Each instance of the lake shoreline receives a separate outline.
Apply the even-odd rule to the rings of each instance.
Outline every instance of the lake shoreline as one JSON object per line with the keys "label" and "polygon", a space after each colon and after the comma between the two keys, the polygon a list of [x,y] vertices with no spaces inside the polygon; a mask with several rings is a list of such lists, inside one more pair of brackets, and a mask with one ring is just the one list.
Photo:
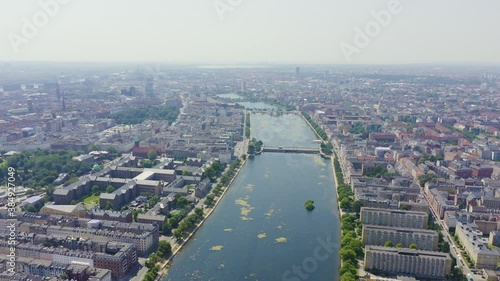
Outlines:
{"label": "lake shoreline", "polygon": [[235,174],[227,186],[223,191],[221,195],[217,199],[213,207],[209,210],[207,214],[204,214],[204,217],[197,225],[189,234],[188,237],[184,238],[182,242],[176,250],[172,254],[162,265],[160,268],[159,273],[155,280],[161,280],[163,276],[164,276],[169,272],[167,271],[170,266],[172,261],[175,257],[191,239],[197,231],[204,223],[210,216],[214,211],[226,193],[232,185],[234,180],[235,180],[246,163],[248,159],[244,159],[239,168],[237,169]]}

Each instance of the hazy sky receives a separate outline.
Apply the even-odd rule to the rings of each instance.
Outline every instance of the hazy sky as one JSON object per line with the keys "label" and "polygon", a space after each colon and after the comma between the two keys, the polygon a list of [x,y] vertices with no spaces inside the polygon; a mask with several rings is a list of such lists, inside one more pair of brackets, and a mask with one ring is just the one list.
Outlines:
{"label": "hazy sky", "polygon": [[[429,63],[500,63],[500,0],[467,1],[463,0],[401,0],[399,8],[388,11],[390,0],[159,0],[0,0],[0,61],[22,60],[27,61],[137,61],[177,63],[278,63],[379,64]],[[372,28],[372,38],[355,43],[356,27],[363,31],[367,25]],[[391,14],[391,21],[382,22],[385,26],[375,23],[372,13],[383,10]],[[56,3],[56,7],[46,12],[39,3]],[[37,30],[28,27],[34,23]],[[219,7],[219,14],[214,5]]]}

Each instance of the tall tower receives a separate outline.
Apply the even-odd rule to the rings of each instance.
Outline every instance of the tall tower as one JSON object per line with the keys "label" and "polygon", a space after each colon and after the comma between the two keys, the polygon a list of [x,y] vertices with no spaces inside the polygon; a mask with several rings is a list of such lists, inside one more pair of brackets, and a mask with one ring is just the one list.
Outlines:
{"label": "tall tower", "polygon": [[28,111],[31,113],[35,112],[34,111],[33,105],[33,101],[30,99],[28,99],[27,102]]}
{"label": "tall tower", "polygon": [[59,100],[61,100],[61,93],[60,88],[58,83],[57,82],[56,91],[56,98]]}
{"label": "tall tower", "polygon": [[65,112],[66,111],[66,107],[65,98],[66,97],[62,96],[62,111]]}

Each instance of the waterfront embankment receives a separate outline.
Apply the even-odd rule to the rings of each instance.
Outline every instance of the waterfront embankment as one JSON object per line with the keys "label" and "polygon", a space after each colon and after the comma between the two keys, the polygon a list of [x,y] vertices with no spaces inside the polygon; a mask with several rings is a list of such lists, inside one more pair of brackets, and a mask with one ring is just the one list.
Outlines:
{"label": "waterfront embankment", "polygon": [[323,139],[315,129],[314,127],[306,118],[301,112],[296,112],[296,114],[302,117],[302,118],[308,125],[312,130],[317,137],[322,141],[323,141]]}
{"label": "waterfront embankment", "polygon": [[[332,280],[338,276],[338,262],[338,247],[340,231],[336,193],[330,160],[325,160],[318,155],[289,153],[264,153],[258,157],[248,160],[216,209],[191,240],[175,257],[163,281],[190,280],[293,280],[301,277],[292,272],[295,264],[307,269],[315,246],[321,246],[322,241],[328,241],[328,259],[317,260],[316,271],[309,273],[309,280]],[[291,115],[275,116],[256,114],[252,116],[252,136],[270,146],[314,148],[317,144],[312,141],[315,137],[309,126],[298,116]],[[316,208],[311,212],[304,210],[304,200],[313,200]]]}
{"label": "waterfront embankment", "polygon": [[234,181],[237,177],[241,170],[244,166],[247,160],[248,159],[244,158],[240,165],[236,170],[234,175],[229,182],[226,187],[222,189],[220,196],[216,197],[214,205],[212,207],[204,209],[204,215],[202,219],[195,227],[187,236],[187,237],[182,239],[181,243],[174,245],[173,251],[171,256],[167,259],[165,261],[160,267],[160,272],[154,280],[161,280],[164,274],[166,274],[170,265],[172,261],[175,257],[191,239],[197,231],[206,221],[214,211],[221,201],[224,196],[232,185]]}

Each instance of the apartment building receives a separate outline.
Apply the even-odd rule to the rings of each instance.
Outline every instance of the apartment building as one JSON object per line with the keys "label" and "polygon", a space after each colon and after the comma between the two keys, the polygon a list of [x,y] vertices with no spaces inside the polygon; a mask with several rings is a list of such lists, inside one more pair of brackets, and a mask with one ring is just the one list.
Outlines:
{"label": "apartment building", "polygon": [[424,212],[383,209],[377,208],[362,207],[361,212],[360,219],[363,224],[372,225],[388,226],[392,227],[409,228],[413,228],[426,229],[428,225],[428,214]]}
{"label": "apartment building", "polygon": [[480,231],[475,223],[464,224],[460,222],[457,222],[456,228],[455,232],[466,251],[467,251],[474,262],[477,268],[481,268],[490,269],[496,270],[500,256],[497,250],[492,250],[488,248],[488,240],[482,237],[483,233]]}
{"label": "apartment building", "polygon": [[438,242],[439,238],[436,231],[420,229],[416,229],[392,227],[368,225],[363,225],[362,240],[363,244],[368,245],[383,246],[387,241],[391,241],[395,245],[399,243],[403,244],[403,247],[407,248],[412,244],[416,244],[419,250],[436,251],[438,248]]}
{"label": "apartment building", "polygon": [[451,257],[446,253],[398,248],[383,247],[377,246],[367,246],[365,249],[365,254],[364,265],[366,270],[377,270],[394,274],[406,274],[424,278],[443,278],[451,272],[452,261]]}
{"label": "apartment building", "polygon": [[[137,256],[135,246],[131,244],[125,243],[107,242],[105,243],[88,241],[83,243],[92,248],[83,250],[78,248],[81,245],[74,244],[75,247],[59,245],[58,247],[46,247],[42,245],[35,245],[31,243],[19,243],[16,247],[16,258],[20,257],[38,259],[60,265],[83,265],[92,268],[96,268],[107,269],[111,271],[111,275],[115,278],[120,278],[126,275],[137,263]],[[0,253],[6,255],[10,250],[7,240],[0,242]],[[70,237],[62,237],[66,240],[70,240]]]}
{"label": "apartment building", "polygon": [[[158,226],[151,226],[154,230],[143,229],[135,229],[126,230],[120,229],[116,226],[114,230],[108,229],[94,229],[82,228],[64,227],[52,225],[51,226],[26,223],[20,223],[18,230],[31,233],[66,237],[67,236],[81,237],[91,239],[102,242],[111,241],[134,244],[137,250],[137,255],[144,256],[151,252],[158,243],[159,239]],[[139,230],[143,233],[134,233],[136,230]],[[134,224],[126,224],[131,226],[132,228]],[[103,228],[105,227],[103,223]]]}

